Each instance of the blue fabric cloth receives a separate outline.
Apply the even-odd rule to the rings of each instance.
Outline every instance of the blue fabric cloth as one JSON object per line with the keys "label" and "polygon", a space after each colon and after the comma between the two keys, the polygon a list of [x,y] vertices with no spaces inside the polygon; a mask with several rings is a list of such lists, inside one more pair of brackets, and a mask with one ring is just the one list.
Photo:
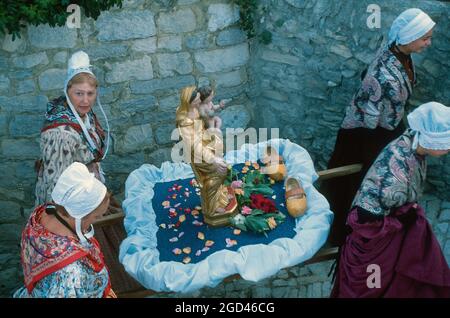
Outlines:
{"label": "blue fabric cloth", "polygon": [[[155,195],[152,201],[156,217],[156,224],[161,225],[175,224],[181,214],[186,216],[186,221],[182,222],[179,227],[166,228],[164,229],[160,226],[157,233],[158,249],[160,253],[160,261],[176,261],[180,262],[188,255],[191,259],[191,263],[195,263],[204,259],[209,255],[219,250],[226,249],[235,251],[242,246],[253,244],[268,244],[275,239],[282,237],[287,237],[291,238],[295,236],[295,219],[289,216],[285,207],[284,191],[284,184],[281,182],[274,183],[273,187],[277,209],[286,215],[285,221],[271,231],[267,232],[267,237],[262,234],[242,231],[239,235],[234,235],[232,226],[217,228],[210,227],[205,224],[198,226],[191,223],[195,221],[203,222],[203,217],[201,213],[196,219],[191,213],[184,213],[186,207],[192,209],[201,205],[199,193],[197,194],[194,187],[190,184],[191,178],[156,184],[154,189]],[[181,204],[176,208],[177,216],[171,218],[169,215],[169,210],[163,207],[162,202],[166,200],[170,202],[172,207],[179,202]],[[202,252],[197,257],[195,253],[203,248],[206,240],[212,240],[214,243],[207,252]],[[187,254],[183,253],[177,255],[172,252],[174,248],[178,248],[182,249],[186,247],[191,247],[191,253]],[[226,238],[236,240],[237,244],[230,247],[226,247]],[[182,187],[180,191],[169,191],[174,185]],[[245,164],[234,165],[235,170],[240,171]],[[204,233],[205,237],[204,241],[198,238],[198,232]],[[175,236],[178,240],[175,242],[168,241]],[[187,188],[190,193],[188,197],[184,196]],[[177,198],[173,200],[171,196],[176,192]]]}
{"label": "blue fabric cloth", "polygon": [[147,164],[132,172],[127,179],[125,187],[126,198],[123,203],[125,215],[124,224],[128,237],[122,241],[119,253],[119,259],[126,271],[146,288],[156,291],[191,292],[204,287],[214,287],[230,275],[239,274],[243,279],[255,282],[275,274],[281,269],[299,264],[311,258],[325,242],[328,235],[333,216],[325,197],[314,188],[313,183],[317,178],[313,163],[306,150],[288,140],[274,139],[257,144],[245,144],[238,150],[226,152],[225,159],[230,165],[242,163],[248,160],[254,162],[261,158],[268,144],[275,148],[285,160],[288,176],[301,179],[308,201],[307,210],[303,216],[295,219],[294,236],[276,238],[267,244],[261,243],[241,245],[235,250],[223,249],[208,253],[204,259],[193,263],[185,264],[178,261],[163,261],[157,237],[159,226],[152,202],[155,196],[156,184],[195,177],[191,168],[188,164],[164,162],[160,167]]}

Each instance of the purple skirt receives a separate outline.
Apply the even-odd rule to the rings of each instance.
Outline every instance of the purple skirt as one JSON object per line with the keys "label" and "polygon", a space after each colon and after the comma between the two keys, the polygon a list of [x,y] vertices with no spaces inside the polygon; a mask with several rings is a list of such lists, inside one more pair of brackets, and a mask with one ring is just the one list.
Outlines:
{"label": "purple skirt", "polygon": [[[432,298],[443,297],[450,298],[450,270],[439,244],[434,235],[421,207],[417,204],[406,204],[381,220],[365,223],[359,223],[357,210],[353,209],[349,214],[347,222],[353,231],[347,238],[341,252],[335,283],[330,297],[358,298],[363,297],[410,297]],[[405,215],[415,214],[415,220],[408,225],[401,221]]]}

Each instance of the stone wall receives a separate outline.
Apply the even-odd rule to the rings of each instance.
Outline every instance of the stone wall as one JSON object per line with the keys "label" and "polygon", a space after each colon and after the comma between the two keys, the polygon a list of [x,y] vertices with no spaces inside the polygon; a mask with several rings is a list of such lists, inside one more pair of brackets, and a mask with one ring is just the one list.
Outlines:
{"label": "stone wall", "polygon": [[[100,97],[112,129],[113,145],[104,163],[104,169],[107,173],[107,184],[116,193],[122,194],[125,180],[129,173],[144,163],[159,165],[169,159],[172,144],[171,133],[175,126],[175,110],[179,101],[179,89],[187,85],[211,83],[217,87],[217,98],[230,98],[229,107],[221,112],[226,126],[245,126],[250,119],[250,102],[246,94],[248,83],[248,64],[250,52],[245,33],[238,28],[239,10],[228,1],[182,0],[175,2],[162,1],[124,0],[122,9],[114,8],[101,14],[96,21],[83,17],[80,29],[71,29],[64,27],[51,28],[47,25],[31,26],[22,31],[20,39],[13,41],[10,36],[0,38],[0,159],[2,163],[2,177],[0,181],[0,205],[2,209],[0,216],[0,295],[7,296],[10,291],[21,283],[21,268],[19,264],[19,240],[23,226],[33,206],[35,181],[34,162],[39,156],[39,136],[47,101],[62,94],[68,59],[72,53],[82,49],[90,55],[93,70],[100,82]],[[101,112],[97,109],[98,116],[102,122]]]}
{"label": "stone wall", "polygon": [[[360,75],[373,58],[376,52],[386,40],[389,28],[396,16],[408,8],[417,6],[429,14],[437,24],[433,35],[432,46],[420,54],[413,54],[418,78],[418,82],[410,102],[409,112],[414,107],[428,101],[438,101],[446,105],[450,105],[450,78],[448,74],[450,67],[450,4],[441,1],[381,0],[341,1],[319,0],[261,0],[264,7],[261,28],[271,31],[273,35],[272,43],[268,45],[258,45],[255,49],[255,57],[251,59],[252,68],[251,77],[257,81],[255,85],[260,91],[254,95],[258,111],[253,119],[252,124],[263,127],[280,127],[280,136],[290,139],[306,148],[312,156],[318,170],[324,169],[334,147],[336,135],[343,118],[345,109],[360,84]],[[428,180],[429,192],[438,192],[442,198],[450,199],[450,155],[437,160],[429,160]],[[371,13],[366,11],[370,3],[380,6],[381,28],[369,29],[366,22]]]}
{"label": "stone wall", "polygon": [[[299,0],[260,0],[260,27],[270,30],[273,35],[272,44],[264,45],[256,41],[247,41],[245,33],[238,27],[238,9],[230,4],[231,0],[125,0],[122,10],[115,8],[103,13],[96,21],[82,17],[81,29],[53,28],[47,26],[29,27],[23,31],[21,39],[14,41],[8,36],[0,39],[0,154],[3,176],[0,180],[0,296],[7,296],[22,283],[19,255],[19,239],[25,221],[33,206],[35,180],[34,161],[39,155],[39,132],[47,100],[61,95],[69,56],[81,48],[91,55],[91,64],[100,81],[100,97],[112,126],[113,146],[104,164],[108,185],[116,193],[122,193],[125,179],[130,172],[144,163],[158,164],[170,158],[171,138],[180,87],[196,83],[211,83],[217,86],[218,98],[231,98],[230,107],[221,112],[226,127],[280,128],[280,137],[290,139],[306,148],[313,157],[317,170],[324,168],[334,146],[335,138],[345,108],[359,84],[359,76],[384,40],[391,22],[403,10],[417,5],[416,0],[376,1],[381,8],[381,29],[370,29],[366,26],[367,6],[375,1]],[[304,267],[296,266],[256,284],[243,281],[224,283],[212,289],[203,289],[190,297],[326,297],[330,293],[329,262]],[[411,101],[412,107],[432,99],[450,105],[449,52],[449,24],[450,4],[438,1],[421,1],[420,5],[437,23],[432,47],[415,57],[419,83]],[[448,261],[450,260],[449,215],[450,156],[437,160],[430,160],[428,195],[423,200]]]}

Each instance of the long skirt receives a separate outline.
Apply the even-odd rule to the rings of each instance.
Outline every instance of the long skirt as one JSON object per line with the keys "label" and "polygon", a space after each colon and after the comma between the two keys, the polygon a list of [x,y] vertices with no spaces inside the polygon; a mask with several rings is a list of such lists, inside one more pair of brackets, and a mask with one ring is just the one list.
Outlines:
{"label": "long skirt", "polygon": [[360,213],[355,208],[349,213],[348,223],[352,230],[342,248],[337,270],[336,280],[330,297],[357,298],[361,297],[432,298],[450,297],[450,270],[440,246],[433,233],[430,225],[426,219],[422,208],[417,204],[409,203],[397,209],[390,215],[378,220],[364,221]]}
{"label": "long skirt", "polygon": [[320,191],[327,199],[330,204],[330,208],[334,215],[334,220],[332,224],[328,241],[333,245],[341,246],[344,243],[345,237],[348,233],[348,229],[345,224],[348,212],[352,208],[351,204],[368,170],[384,147],[403,133],[405,129],[403,122],[394,130],[390,131],[380,127],[373,129],[362,128],[348,129],[340,129],[338,133],[334,151],[328,163],[328,169],[359,163],[363,165],[362,170],[354,174],[326,180],[320,185]]}

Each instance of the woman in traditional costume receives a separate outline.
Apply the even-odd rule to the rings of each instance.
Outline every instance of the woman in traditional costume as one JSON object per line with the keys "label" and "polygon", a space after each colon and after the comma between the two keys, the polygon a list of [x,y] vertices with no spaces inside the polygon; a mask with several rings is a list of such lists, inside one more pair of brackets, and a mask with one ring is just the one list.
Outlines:
{"label": "woman in traditional costume", "polygon": [[[37,161],[37,180],[35,192],[36,199],[35,206],[51,201],[50,196],[59,177],[66,168],[74,162],[80,162],[86,165],[101,183],[105,183],[104,173],[100,162],[107,156],[109,145],[109,130],[108,120],[100,102],[98,91],[98,81],[91,69],[89,56],[84,51],[78,51],[72,55],[68,63],[67,77],[65,81],[64,94],[48,103],[40,140],[41,160]],[[108,265],[110,266],[113,278],[113,284],[134,288],[140,286],[128,276],[117,259],[117,255],[121,241],[127,236],[123,224],[117,223],[108,227],[96,226],[96,237],[101,245]],[[107,214],[118,213],[122,212],[120,203],[111,195]],[[93,109],[96,102],[105,119],[106,132],[102,127]]]}
{"label": "woman in traditional costume", "polygon": [[52,191],[53,202],[37,206],[31,215],[22,234],[21,247],[21,259],[24,275],[25,286],[15,292],[14,297],[23,298],[55,298],[116,297],[112,290],[109,276],[99,244],[93,236],[94,232],[92,224],[95,220],[105,214],[109,205],[109,195],[105,186],[88,169],[83,163],[74,162],[60,176]]}
{"label": "woman in traditional costume", "polygon": [[335,215],[329,239],[332,244],[341,245],[344,241],[346,235],[345,220],[355,195],[366,173],[379,153],[386,145],[404,132],[405,127],[402,121],[406,105],[416,81],[416,74],[410,53],[418,53],[430,45],[433,29],[435,24],[428,15],[419,9],[408,9],[402,13],[394,20],[389,33],[388,45],[380,50],[375,59],[364,73],[361,85],[346,110],[345,116],[338,133],[334,151],[328,164],[328,169],[353,164],[363,164],[362,170],[358,173],[348,176],[328,180],[323,182],[321,190],[327,198]]}
{"label": "woman in traditional costume", "polygon": [[366,175],[353,203],[353,207],[349,214],[347,222],[351,230],[342,248],[337,270],[336,280],[331,297],[450,297],[450,270],[439,244],[425,216],[425,210],[417,203],[423,189],[426,173],[426,156],[439,157],[450,152],[450,108],[435,102],[431,102],[422,105],[407,116],[410,128],[384,148]]}

